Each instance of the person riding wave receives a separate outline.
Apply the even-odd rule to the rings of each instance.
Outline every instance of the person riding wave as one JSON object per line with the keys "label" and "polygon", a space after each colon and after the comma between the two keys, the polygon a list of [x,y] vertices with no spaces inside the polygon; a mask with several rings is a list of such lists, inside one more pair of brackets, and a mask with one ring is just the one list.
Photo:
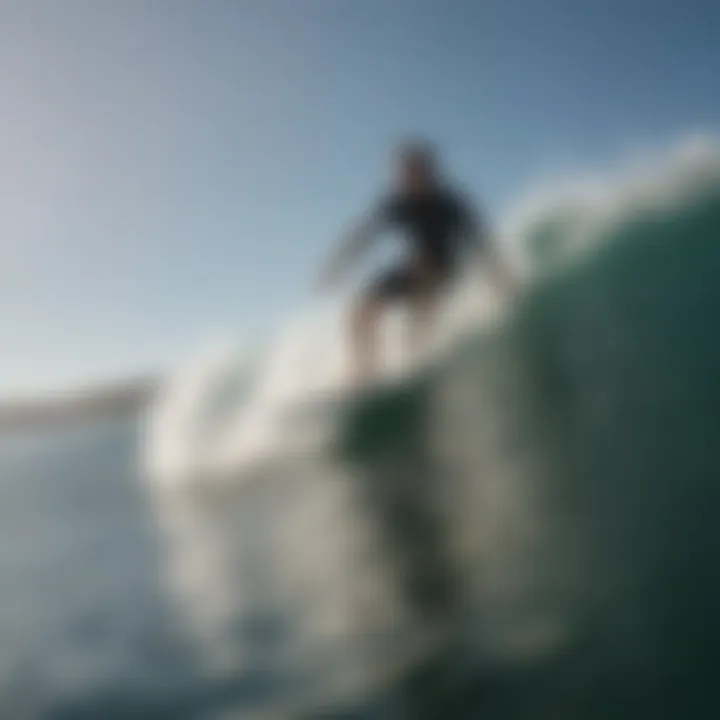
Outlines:
{"label": "person riding wave", "polygon": [[434,149],[427,143],[410,143],[400,148],[394,160],[396,189],[380,199],[359,225],[350,232],[333,255],[321,276],[321,287],[328,287],[336,284],[346,270],[387,230],[398,230],[406,236],[407,252],[400,262],[382,272],[367,285],[354,303],[350,320],[350,330],[354,378],[361,383],[375,372],[377,348],[376,338],[378,322],[384,310],[396,302],[408,303],[412,314],[415,344],[423,339],[431,327],[440,296],[465,262],[470,248],[482,255],[491,272],[491,277],[504,294],[510,287],[509,275],[491,242],[483,217],[473,204],[445,180],[440,171]]}

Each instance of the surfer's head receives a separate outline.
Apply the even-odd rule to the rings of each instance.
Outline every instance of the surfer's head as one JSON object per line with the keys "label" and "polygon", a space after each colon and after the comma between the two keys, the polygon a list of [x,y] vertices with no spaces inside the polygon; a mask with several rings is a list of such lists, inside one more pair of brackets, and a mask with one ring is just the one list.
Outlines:
{"label": "surfer's head", "polygon": [[438,173],[436,156],[434,148],[427,142],[412,142],[403,145],[397,150],[395,158],[395,167],[396,181],[400,190],[404,192],[421,192],[435,185]]}

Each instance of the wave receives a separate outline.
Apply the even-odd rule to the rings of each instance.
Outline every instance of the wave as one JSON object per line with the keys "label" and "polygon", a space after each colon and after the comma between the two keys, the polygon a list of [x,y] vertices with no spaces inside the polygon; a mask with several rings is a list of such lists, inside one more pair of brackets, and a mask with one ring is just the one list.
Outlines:
{"label": "wave", "polygon": [[[302,319],[253,359],[224,353],[175,377],[149,419],[147,458],[158,510],[170,535],[168,578],[203,645],[215,661],[255,670],[260,663],[293,696],[314,705],[367,696],[369,686],[399,689],[408,665],[448,622],[459,628],[472,682],[502,676],[490,694],[468,700],[492,717],[523,717],[520,696],[543,717],[607,717],[611,699],[637,711],[653,707],[688,715],[688,697],[701,704],[711,672],[709,623],[720,596],[713,569],[720,558],[713,499],[720,466],[716,443],[720,419],[720,342],[716,327],[720,292],[720,146],[710,141],[683,147],[651,168],[575,185],[563,194],[528,203],[508,224],[509,244],[530,279],[523,297],[511,308],[497,307],[472,272],[448,299],[442,333],[423,362],[413,366],[397,352],[385,368],[387,382],[375,392],[343,401],[339,309]],[[452,662],[444,665],[442,686],[415,688],[411,697],[444,704]],[[257,639],[258,613],[275,631]],[[643,690],[663,678],[662,701]],[[326,392],[336,399],[330,405],[304,404]],[[390,334],[400,338],[402,319]]]}
{"label": "wave", "polygon": [[[343,374],[346,346],[342,320],[347,310],[342,306],[293,319],[270,344],[250,356],[231,347],[212,350],[173,376],[161,392],[150,415],[146,461],[151,476],[179,484],[194,475],[204,478],[228,474],[237,480],[238,471],[258,460],[270,461],[286,451],[287,427],[282,418],[293,405],[312,405],[313,397],[335,395],[338,403],[345,392]],[[717,142],[701,137],[682,143],[668,158],[605,177],[592,176],[528,195],[506,224],[504,246],[534,286],[547,281],[549,276],[579,259],[592,264],[587,255],[595,245],[608,246],[634,235],[635,223],[668,221],[715,190],[720,180],[720,162]],[[482,281],[482,269],[470,269],[445,301],[444,314],[429,357],[450,356],[468,334],[483,332],[501,311]],[[386,322],[388,354],[381,372],[386,379],[399,379],[410,372],[411,361],[402,355],[403,317],[395,315]]]}

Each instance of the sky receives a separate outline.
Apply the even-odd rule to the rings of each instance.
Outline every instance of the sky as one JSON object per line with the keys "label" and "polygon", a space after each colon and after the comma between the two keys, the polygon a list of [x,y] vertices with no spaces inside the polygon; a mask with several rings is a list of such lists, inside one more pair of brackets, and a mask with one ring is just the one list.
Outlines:
{"label": "sky", "polygon": [[0,0],[0,396],[26,395],[145,370],[172,367],[218,336],[248,337],[276,323],[306,301],[315,269],[341,231],[376,198],[388,182],[388,151],[406,135],[427,137],[438,143],[451,174],[497,218],[534,183],[564,167],[590,168],[634,148],[667,142],[686,133],[715,130],[719,125],[720,4],[711,0],[151,0]]}

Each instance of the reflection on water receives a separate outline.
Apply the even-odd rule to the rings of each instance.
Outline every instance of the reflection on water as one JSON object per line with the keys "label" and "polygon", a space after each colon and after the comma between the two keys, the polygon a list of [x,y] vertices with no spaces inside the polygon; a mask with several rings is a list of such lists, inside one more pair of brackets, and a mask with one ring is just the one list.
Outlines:
{"label": "reflection on water", "polygon": [[0,713],[3,717],[38,717],[56,712],[76,698],[94,697],[104,689],[127,685],[141,689],[152,683],[161,686],[183,670],[183,649],[175,642],[156,580],[158,559],[154,551],[154,533],[140,487],[130,481],[135,473],[135,433],[131,423],[109,423],[104,426],[46,433],[3,436],[0,446]]}

